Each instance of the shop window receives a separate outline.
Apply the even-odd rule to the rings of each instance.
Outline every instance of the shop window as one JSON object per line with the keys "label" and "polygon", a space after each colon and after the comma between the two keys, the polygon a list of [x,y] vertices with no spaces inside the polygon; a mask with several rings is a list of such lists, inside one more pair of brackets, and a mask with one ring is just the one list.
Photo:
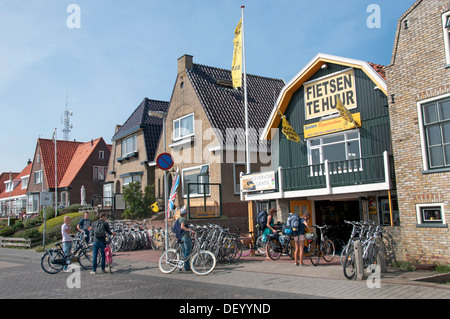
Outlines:
{"label": "shop window", "polygon": [[443,204],[432,203],[432,204],[416,204],[417,222],[418,222],[417,226],[434,227],[442,227],[442,226],[446,227],[445,217]]}
{"label": "shop window", "polygon": [[308,146],[309,164],[314,175],[322,174],[322,165],[327,159],[330,166],[330,173],[334,173],[351,172],[357,170],[362,170],[362,166],[360,160],[361,156],[360,147],[360,136],[359,131],[353,130],[347,132],[319,137],[308,140]]}
{"label": "shop window", "polygon": [[[203,165],[184,169],[182,170],[183,190],[183,195],[187,197],[188,183],[209,183],[209,165]],[[209,185],[189,185],[189,192],[190,196],[205,195],[203,194],[210,195],[210,189]]]}
{"label": "shop window", "polygon": [[189,115],[179,118],[173,121],[173,140],[179,140],[186,137],[195,135],[194,134],[194,114],[189,114]]}
{"label": "shop window", "polygon": [[419,109],[421,113],[421,119],[422,147],[424,159],[424,171],[450,168],[450,98],[446,98],[428,103],[422,105]]}

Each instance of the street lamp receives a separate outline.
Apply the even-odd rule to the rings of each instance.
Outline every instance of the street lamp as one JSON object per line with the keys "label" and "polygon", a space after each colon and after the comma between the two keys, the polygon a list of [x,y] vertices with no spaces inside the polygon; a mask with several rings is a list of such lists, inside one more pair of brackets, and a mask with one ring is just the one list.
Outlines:
{"label": "street lamp", "polygon": [[[168,222],[167,218],[168,198],[168,179],[167,170],[165,170],[164,173],[164,188],[165,216],[165,247],[166,251],[169,247],[168,236]],[[166,122],[167,112],[159,111],[154,111],[150,110],[148,113],[149,116],[151,116],[164,119],[163,120],[163,136],[164,154],[166,151]]]}

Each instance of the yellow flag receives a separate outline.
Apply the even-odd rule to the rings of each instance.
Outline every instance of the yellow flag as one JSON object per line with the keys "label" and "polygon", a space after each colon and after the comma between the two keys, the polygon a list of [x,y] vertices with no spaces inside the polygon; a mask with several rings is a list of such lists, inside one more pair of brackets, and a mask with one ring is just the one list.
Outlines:
{"label": "yellow flag", "polygon": [[355,125],[355,129],[357,126],[352,115],[348,110],[342,103],[339,98],[338,96],[337,98],[336,109],[338,110],[341,117],[342,118],[346,121],[345,122],[346,125],[351,122]]}
{"label": "yellow flag", "polygon": [[240,20],[234,32],[235,36],[235,37],[233,41],[234,45],[234,49],[232,65],[231,72],[232,70],[232,77],[233,87],[241,87],[242,79],[242,42],[241,27],[242,21]]}
{"label": "yellow flag", "polygon": [[285,135],[288,140],[290,140],[294,141],[298,143],[300,141],[300,137],[298,135],[289,123],[284,115],[281,114],[281,111],[280,113],[282,118],[282,133]]}

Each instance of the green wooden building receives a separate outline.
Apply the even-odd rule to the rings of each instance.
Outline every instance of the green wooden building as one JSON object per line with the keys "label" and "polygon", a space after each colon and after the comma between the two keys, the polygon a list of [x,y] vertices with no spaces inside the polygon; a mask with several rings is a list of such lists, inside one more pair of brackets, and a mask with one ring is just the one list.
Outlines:
{"label": "green wooden building", "polygon": [[[396,199],[388,103],[386,86],[383,66],[363,61],[322,54],[317,54],[283,89],[261,136],[265,140],[271,140],[273,183],[271,188],[259,188],[261,174],[250,174],[241,178],[248,184],[254,175],[255,181],[251,190],[243,190],[243,199],[260,203],[264,207],[276,206],[278,210],[277,221],[285,221],[289,212],[297,213],[310,212],[313,224],[344,225],[343,220],[373,220],[386,225],[399,223]],[[287,134],[283,134],[283,126],[288,125],[298,134],[299,142],[287,138]],[[346,118],[336,109],[339,100],[352,116]]]}

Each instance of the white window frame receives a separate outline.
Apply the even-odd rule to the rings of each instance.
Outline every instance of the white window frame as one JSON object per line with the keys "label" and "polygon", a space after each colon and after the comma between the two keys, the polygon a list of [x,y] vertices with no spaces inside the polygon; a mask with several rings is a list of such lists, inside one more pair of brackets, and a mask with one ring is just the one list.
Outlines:
{"label": "white window frame", "polygon": [[240,176],[237,176],[236,173],[236,165],[244,165],[244,174],[245,172],[245,162],[235,162],[237,163],[233,163],[233,177],[234,193],[235,195],[239,195],[241,190],[240,187]]}
{"label": "white window frame", "polygon": [[[195,122],[194,113],[191,113],[176,119],[174,120],[173,121],[173,127],[172,140],[174,141],[181,140],[188,137],[194,136],[195,130]],[[186,134],[181,134],[181,122],[184,118],[185,119],[189,117],[192,117],[192,133]],[[178,125],[178,134],[176,134],[176,129],[175,127],[177,123]]]}
{"label": "white window frame", "polygon": [[43,171],[41,170],[37,171],[35,171],[34,174],[34,184],[40,184],[42,183]]}
{"label": "white window frame", "polygon": [[423,171],[427,172],[428,171],[434,171],[440,168],[430,168],[428,162],[429,164],[428,149],[428,144],[426,140],[426,134],[424,124],[423,114],[422,107],[423,105],[445,99],[450,97],[450,93],[435,97],[417,102],[417,107],[418,121],[420,137],[422,155]]}
{"label": "white window frame", "polygon": [[[419,226],[433,227],[446,226],[445,214],[444,205],[443,203],[424,203],[422,204],[416,204],[417,224]],[[440,209],[441,216],[441,220],[435,222],[423,221],[422,216],[422,209],[424,208],[428,208],[431,207],[439,207]]]}
{"label": "white window frame", "polygon": [[443,14],[442,15],[442,19],[443,33],[444,37],[445,51],[447,67],[450,67],[450,28],[448,29],[445,28],[447,21],[450,17],[450,11],[447,12]]}
{"label": "white window frame", "polygon": [[[326,161],[323,157],[323,153],[322,149],[323,145],[327,145],[338,144],[344,143],[347,150],[347,142],[354,141],[358,141],[359,154],[354,159],[360,161],[358,168],[360,172],[363,170],[361,158],[361,135],[359,130],[346,130],[338,133],[323,135],[316,137],[308,139],[307,143],[308,165],[311,166],[311,176],[323,175],[323,171],[313,171],[313,165],[323,164]],[[343,140],[331,143],[323,144],[321,139],[326,138],[332,137],[340,135],[344,136]],[[318,149],[319,149],[319,163],[312,163],[312,151]],[[343,168],[340,170],[330,172],[330,174],[353,172],[353,168],[347,167],[349,168]],[[357,138],[348,139],[346,135],[350,133],[357,133]],[[316,146],[311,146],[311,141],[315,141],[320,139],[320,145]],[[341,161],[347,161],[352,159],[348,158],[348,152],[346,149],[345,153],[347,158]]]}
{"label": "white window frame", "polygon": [[[121,156],[123,157],[127,155],[132,153],[137,152],[137,135],[135,134],[132,135],[122,139],[121,142]],[[132,140],[131,150],[128,150],[126,146],[127,144],[127,143],[131,138]]]}
{"label": "white window frame", "polygon": [[[182,190],[183,198],[187,198],[187,190],[185,190],[185,182],[184,184],[185,178],[185,173],[189,171],[200,169],[205,166],[208,166],[208,175],[211,176],[210,173],[210,165],[208,164],[201,164],[203,165],[199,165],[187,168],[182,169],[182,175],[181,173],[182,181]],[[190,196],[192,198],[197,197],[201,197],[205,196],[205,194],[195,193],[191,193]],[[206,195],[206,196],[210,196],[211,194],[211,190],[209,186],[209,191]]]}
{"label": "white window frame", "polygon": [[99,159],[104,159],[104,152],[105,151],[101,150],[99,152]]}

